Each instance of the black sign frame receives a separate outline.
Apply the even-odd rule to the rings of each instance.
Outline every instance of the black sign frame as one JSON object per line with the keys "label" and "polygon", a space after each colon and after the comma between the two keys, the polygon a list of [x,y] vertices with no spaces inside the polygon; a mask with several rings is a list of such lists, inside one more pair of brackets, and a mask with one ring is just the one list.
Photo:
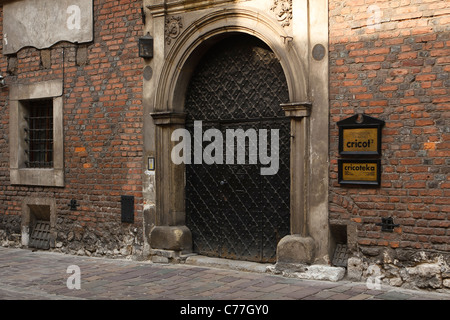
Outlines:
{"label": "black sign frame", "polygon": [[[362,114],[357,114],[355,115],[340,121],[337,124],[339,128],[339,155],[353,155],[376,156],[381,156],[382,128],[385,123],[383,120],[378,119]],[[344,130],[351,129],[369,129],[373,128],[377,129],[377,151],[344,151]]]}
{"label": "black sign frame", "polygon": [[[381,163],[381,159],[338,159],[338,183],[342,185],[359,185],[376,186],[380,186],[381,182],[381,170],[382,172]],[[371,164],[375,164],[377,167],[377,172],[376,181],[358,180],[344,180],[343,167],[344,163],[350,163]]]}

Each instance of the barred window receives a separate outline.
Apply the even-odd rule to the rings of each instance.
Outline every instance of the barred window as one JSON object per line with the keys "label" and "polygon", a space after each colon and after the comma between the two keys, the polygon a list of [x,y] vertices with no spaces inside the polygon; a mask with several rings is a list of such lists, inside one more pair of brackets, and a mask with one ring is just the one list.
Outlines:
{"label": "barred window", "polygon": [[63,82],[59,80],[49,80],[28,84],[11,84],[10,89],[10,119],[9,123],[10,135],[10,180],[12,185],[55,186],[64,187],[64,148],[63,144],[64,138],[63,115]]}
{"label": "barred window", "polygon": [[25,162],[26,168],[52,168],[53,166],[53,101],[49,99],[43,99],[41,100],[32,100],[24,101],[25,113],[25,118],[27,122],[27,126],[25,129],[26,134],[24,135],[26,144],[28,147],[26,151],[27,157],[28,158]]}

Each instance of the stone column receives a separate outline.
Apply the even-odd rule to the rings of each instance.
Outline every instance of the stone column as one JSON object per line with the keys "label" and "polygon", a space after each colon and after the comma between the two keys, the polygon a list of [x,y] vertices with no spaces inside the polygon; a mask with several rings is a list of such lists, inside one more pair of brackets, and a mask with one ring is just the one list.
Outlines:
{"label": "stone column", "polygon": [[314,240],[309,236],[308,227],[308,176],[307,172],[309,167],[309,135],[309,116],[311,112],[311,103],[307,102],[298,102],[294,103],[283,104],[282,107],[286,114],[291,120],[291,153],[290,157],[291,177],[290,199],[291,225],[291,234],[280,240],[277,249],[277,264],[309,264],[313,262],[314,258]]}
{"label": "stone column", "polygon": [[179,128],[184,128],[185,118],[185,113],[167,112],[156,112],[151,114],[155,124],[156,158],[156,170],[155,174],[156,194],[156,199],[155,225],[150,232],[149,240],[151,249],[171,250],[177,253],[187,253],[192,251],[192,238],[190,230],[185,225],[185,170],[184,165],[177,165],[172,162],[171,153],[173,147],[175,143],[171,141],[172,132]]}

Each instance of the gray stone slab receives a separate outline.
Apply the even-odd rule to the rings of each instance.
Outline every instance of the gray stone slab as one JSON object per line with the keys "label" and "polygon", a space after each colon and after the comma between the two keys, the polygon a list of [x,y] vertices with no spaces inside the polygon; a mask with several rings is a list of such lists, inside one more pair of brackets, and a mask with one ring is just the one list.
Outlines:
{"label": "gray stone slab", "polygon": [[47,48],[60,41],[78,42],[79,43],[89,42],[93,40],[93,0],[23,0],[3,4],[3,54],[9,54],[14,53],[26,46],[31,46],[40,49]]}

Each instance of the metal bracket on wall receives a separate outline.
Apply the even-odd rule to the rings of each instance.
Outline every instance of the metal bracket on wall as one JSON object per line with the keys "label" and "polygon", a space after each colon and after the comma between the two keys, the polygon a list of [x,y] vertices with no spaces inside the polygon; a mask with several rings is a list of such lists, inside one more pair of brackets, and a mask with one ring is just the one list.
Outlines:
{"label": "metal bracket on wall", "polygon": [[75,211],[76,210],[78,206],[80,206],[75,199],[72,199],[68,205],[69,206],[71,211]]}
{"label": "metal bracket on wall", "polygon": [[144,6],[141,6],[141,17],[143,25],[147,24],[146,23],[146,17],[144,9]]}
{"label": "metal bracket on wall", "polygon": [[378,226],[382,226],[381,231],[388,232],[393,232],[394,228],[401,226],[398,224],[394,224],[393,218],[391,217],[387,217],[389,218],[381,218],[383,222],[375,224]]}

